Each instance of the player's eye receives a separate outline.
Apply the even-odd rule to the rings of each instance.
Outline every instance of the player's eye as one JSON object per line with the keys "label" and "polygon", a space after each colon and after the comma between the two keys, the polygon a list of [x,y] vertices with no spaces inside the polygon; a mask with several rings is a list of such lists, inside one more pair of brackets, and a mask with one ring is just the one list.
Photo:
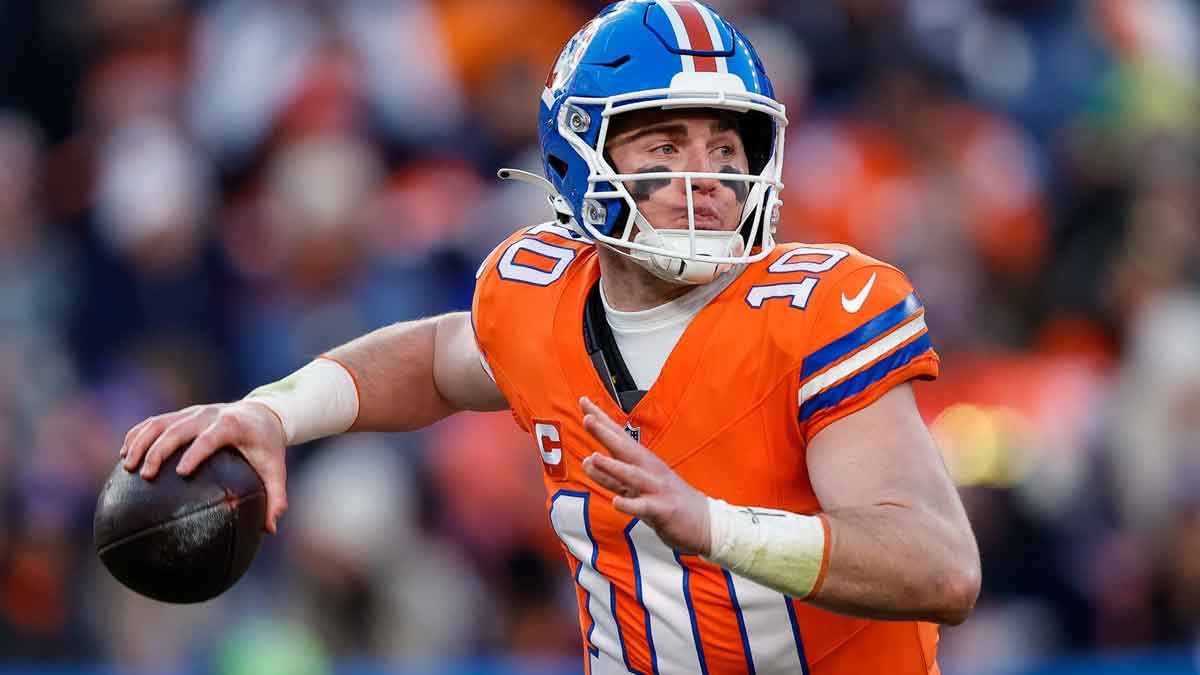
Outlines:
{"label": "player's eye", "polygon": [[668,155],[672,155],[676,154],[677,150],[674,144],[667,143],[656,146],[651,149],[651,152],[655,154]]}
{"label": "player's eye", "polygon": [[729,159],[735,157],[736,153],[735,148],[731,145],[725,145],[717,148],[717,151],[720,156],[725,159]]}

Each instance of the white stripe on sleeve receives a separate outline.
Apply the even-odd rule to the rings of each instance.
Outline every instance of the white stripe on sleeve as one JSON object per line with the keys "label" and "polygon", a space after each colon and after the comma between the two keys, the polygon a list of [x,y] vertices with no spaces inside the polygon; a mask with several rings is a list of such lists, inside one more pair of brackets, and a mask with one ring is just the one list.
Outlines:
{"label": "white stripe on sleeve", "polygon": [[870,364],[924,330],[926,325],[923,313],[893,330],[880,339],[864,347],[850,357],[811,379],[801,387],[799,394],[799,404],[803,405],[805,401]]}

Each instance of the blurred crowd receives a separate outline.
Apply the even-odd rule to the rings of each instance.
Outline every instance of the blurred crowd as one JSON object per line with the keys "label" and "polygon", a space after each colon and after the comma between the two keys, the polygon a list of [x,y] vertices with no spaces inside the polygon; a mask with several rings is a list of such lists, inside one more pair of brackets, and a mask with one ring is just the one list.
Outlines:
{"label": "blurred crowd", "polygon": [[[118,586],[99,565],[91,541],[91,511],[127,428],[147,416],[199,402],[235,399],[347,339],[387,323],[469,307],[475,267],[504,235],[552,215],[538,191],[493,179],[501,165],[537,171],[536,108],[546,72],[566,39],[605,3],[576,0],[0,0],[0,663],[113,663],[165,670],[200,661],[226,673],[321,673],[334,661],[422,662],[499,654],[577,664],[580,641],[572,582],[548,523],[534,445],[502,414],[457,416],[414,435],[347,435],[290,450],[290,511],[237,588],[209,604],[177,608],[144,600]],[[984,591],[972,620],[942,634],[946,673],[1009,672],[1084,651],[1200,646],[1200,6],[1188,0],[713,0],[756,44],[790,115],[780,240],[845,242],[904,268],[923,296],[945,376],[916,393],[964,496],[983,553]]]}

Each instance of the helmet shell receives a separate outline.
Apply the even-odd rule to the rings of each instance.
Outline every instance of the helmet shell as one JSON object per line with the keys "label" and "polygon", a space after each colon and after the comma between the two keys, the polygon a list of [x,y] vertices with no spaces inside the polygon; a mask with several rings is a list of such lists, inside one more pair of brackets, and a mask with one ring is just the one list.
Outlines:
{"label": "helmet shell", "polygon": [[[539,140],[546,178],[569,204],[577,221],[582,221],[591,167],[563,135],[561,126],[572,116],[579,125],[571,128],[590,148],[596,148],[606,107],[613,97],[670,89],[682,72],[721,72],[739,78],[746,92],[774,100],[774,90],[756,52],[741,32],[706,5],[690,0],[625,0],[608,6],[570,38],[548,75],[539,108]],[[599,200],[605,214],[603,222],[589,223],[606,236],[616,229],[622,211],[620,199]],[[769,123],[761,144],[763,154],[770,155],[778,130]],[[612,190],[612,184],[600,183],[593,187],[598,190]],[[597,100],[579,102],[580,98]]]}

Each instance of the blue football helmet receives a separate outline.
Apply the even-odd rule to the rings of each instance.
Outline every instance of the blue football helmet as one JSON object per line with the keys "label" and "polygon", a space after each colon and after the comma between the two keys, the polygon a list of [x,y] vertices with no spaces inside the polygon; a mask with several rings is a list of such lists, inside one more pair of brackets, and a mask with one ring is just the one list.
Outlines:
{"label": "blue football helmet", "polygon": [[[712,9],[694,0],[627,0],[606,7],[567,43],[548,77],[539,108],[539,139],[545,174],[558,196],[555,200],[565,220],[568,211],[577,232],[633,258],[657,276],[678,283],[706,283],[734,265],[763,259],[774,247],[773,230],[778,211],[786,117],[757,54],[743,35]],[[617,174],[603,150],[612,117],[637,109],[709,108],[737,112],[738,127],[749,161],[749,173],[658,172],[637,174]],[[745,198],[740,226],[734,232],[697,230],[691,198],[693,179],[741,182]],[[656,229],[640,212],[627,184],[640,179],[683,180],[688,199],[688,230]]]}

